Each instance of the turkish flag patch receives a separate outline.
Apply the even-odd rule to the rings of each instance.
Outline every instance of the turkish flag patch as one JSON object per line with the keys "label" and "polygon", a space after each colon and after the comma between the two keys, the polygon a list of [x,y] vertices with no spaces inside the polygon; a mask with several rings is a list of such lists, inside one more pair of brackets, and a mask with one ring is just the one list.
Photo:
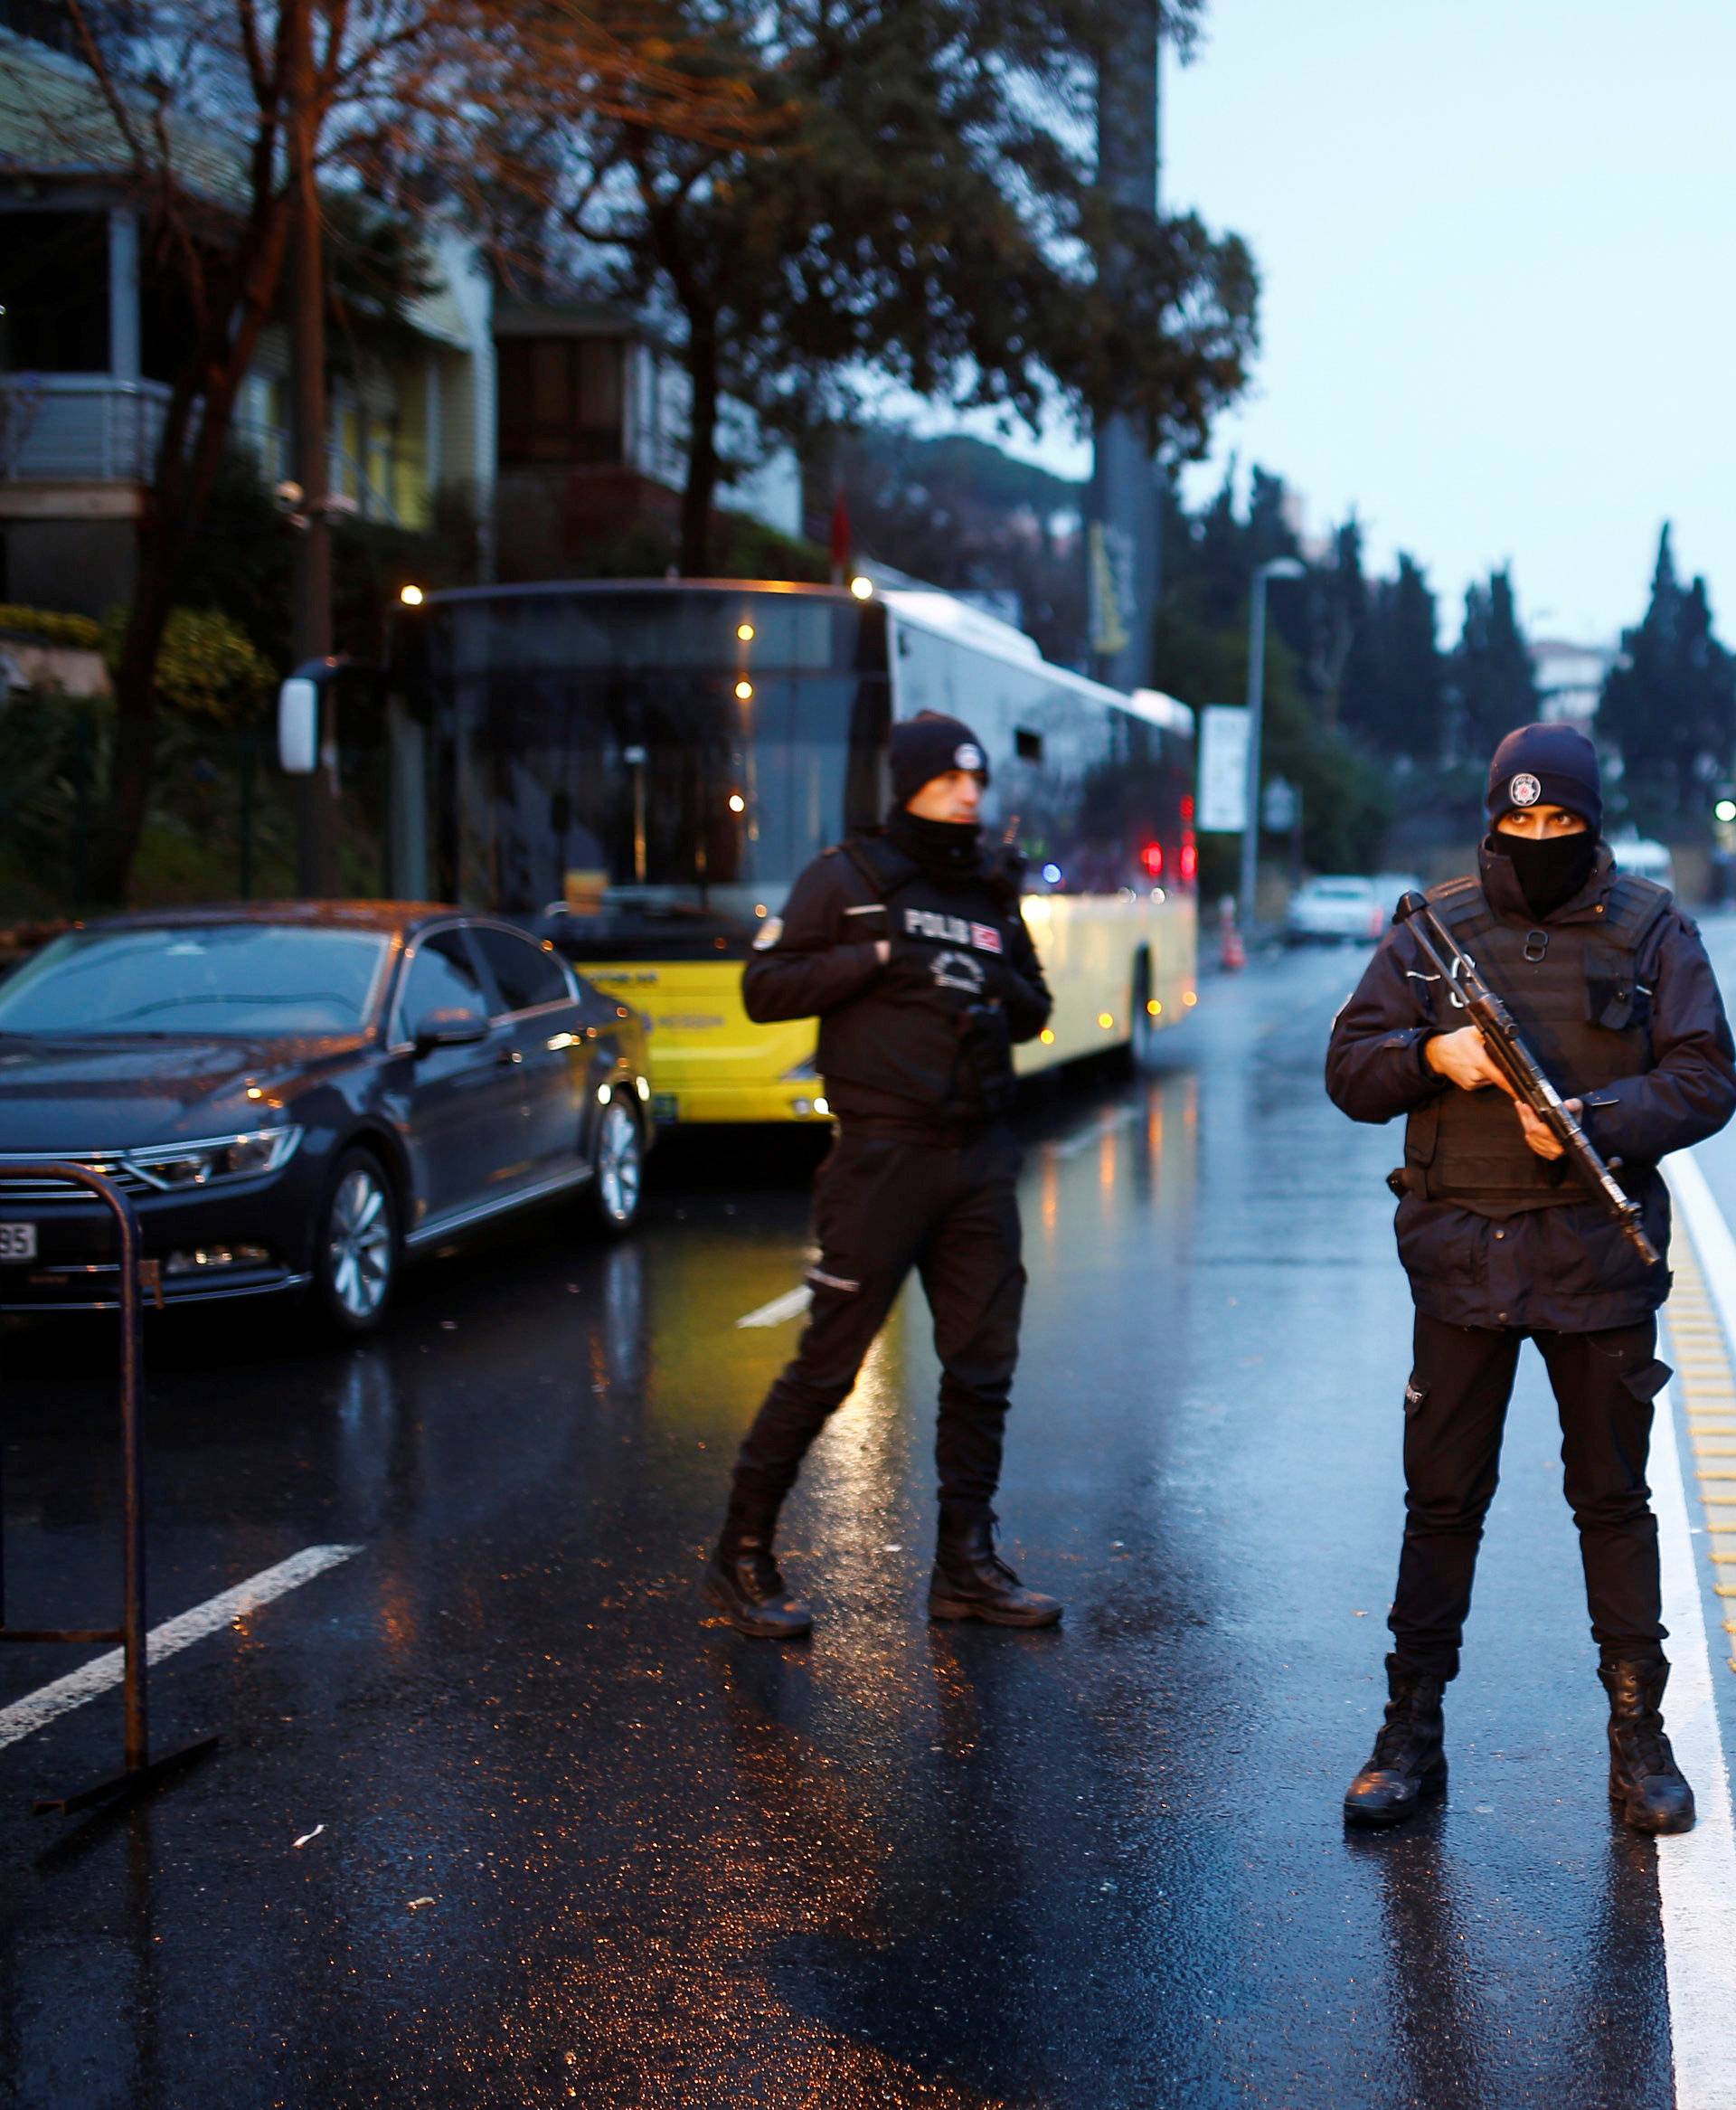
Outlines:
{"label": "turkish flag patch", "polygon": [[1001,935],[998,930],[992,926],[973,923],[970,927],[971,944],[976,949],[996,954],[1002,953],[1004,949]]}

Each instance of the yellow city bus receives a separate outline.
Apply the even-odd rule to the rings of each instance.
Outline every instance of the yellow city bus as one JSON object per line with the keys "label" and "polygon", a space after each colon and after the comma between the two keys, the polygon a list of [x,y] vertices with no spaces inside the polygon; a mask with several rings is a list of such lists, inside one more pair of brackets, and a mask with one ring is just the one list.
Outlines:
{"label": "yellow city bus", "polygon": [[1044,662],[1033,642],[1009,625],[939,592],[849,591],[771,582],[609,581],[435,591],[405,621],[397,655],[398,733],[410,735],[427,840],[409,856],[432,894],[514,914],[542,931],[596,983],[648,1017],[658,1118],[685,1123],[826,1120],[812,1021],[754,1026],[740,1003],[741,963],[803,866],[852,827],[882,818],[887,802],[884,748],[891,723],[929,707],[964,717],[982,739],[992,768],[985,825],[995,836],[1013,831],[1030,861],[1024,908],[1057,999],[1050,1029],[1019,1054],[1027,1072],[1129,1044],[1140,1054],[1194,1001],[1194,722],[1187,707],[1151,691],[1127,696]]}

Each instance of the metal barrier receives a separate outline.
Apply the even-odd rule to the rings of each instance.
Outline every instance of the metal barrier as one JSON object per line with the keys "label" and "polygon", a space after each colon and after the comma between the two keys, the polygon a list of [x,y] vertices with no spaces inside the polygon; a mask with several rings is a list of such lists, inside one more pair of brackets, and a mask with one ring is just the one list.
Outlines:
{"label": "metal barrier", "polygon": [[68,1795],[36,1799],[34,1813],[70,1813],[131,1796],[208,1755],[220,1741],[214,1735],[155,1759],[149,1756],[145,1521],[140,1417],[142,1328],[140,1235],[132,1201],[111,1180],[82,1165],[45,1161],[37,1165],[8,1164],[6,1179],[58,1180],[86,1188],[107,1206],[116,1220],[119,1241],[120,1406],[123,1461],[123,1604],[121,1624],[116,1629],[14,1628],[5,1624],[5,1507],[0,1499],[0,1643],[85,1645],[119,1642],[123,1652],[124,1766],[121,1772]]}

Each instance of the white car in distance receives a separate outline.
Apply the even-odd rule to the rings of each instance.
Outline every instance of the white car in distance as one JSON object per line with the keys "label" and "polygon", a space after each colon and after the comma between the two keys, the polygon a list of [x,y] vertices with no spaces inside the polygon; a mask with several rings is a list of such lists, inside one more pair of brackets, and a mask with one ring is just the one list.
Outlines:
{"label": "white car in distance", "polygon": [[1392,906],[1377,893],[1374,880],[1361,875],[1326,875],[1306,880],[1291,896],[1286,921],[1286,941],[1291,944],[1316,942],[1373,942],[1382,935]]}

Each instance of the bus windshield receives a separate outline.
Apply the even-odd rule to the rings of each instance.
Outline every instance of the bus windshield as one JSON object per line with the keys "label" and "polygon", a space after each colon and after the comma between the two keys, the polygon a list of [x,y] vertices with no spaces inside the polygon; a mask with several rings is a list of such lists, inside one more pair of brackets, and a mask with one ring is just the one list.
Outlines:
{"label": "bus windshield", "polygon": [[889,706],[882,614],[823,597],[728,589],[665,591],[534,590],[453,597],[429,611],[426,666],[444,837],[440,891],[531,915],[560,904],[606,949],[627,923],[716,922],[742,930],[778,900],[802,866],[854,821],[876,817]]}

